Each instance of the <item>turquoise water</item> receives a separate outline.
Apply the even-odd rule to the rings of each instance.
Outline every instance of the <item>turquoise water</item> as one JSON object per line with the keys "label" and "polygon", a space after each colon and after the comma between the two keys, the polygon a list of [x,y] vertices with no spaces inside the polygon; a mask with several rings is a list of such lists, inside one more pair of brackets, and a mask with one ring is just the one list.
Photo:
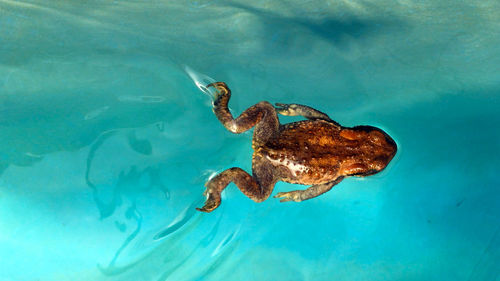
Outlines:
{"label": "turquoise water", "polygon": [[[500,142],[500,105],[500,3],[496,1],[253,1],[251,5],[242,1],[0,1],[0,280],[500,280],[500,181],[498,177]],[[211,111],[209,99],[195,85],[185,70],[185,66],[229,84],[234,94],[229,104],[235,114],[260,101],[307,104],[327,113],[345,127],[364,124],[382,127],[397,141],[400,150],[385,172],[363,179],[349,178],[324,195],[302,203],[281,203],[273,197],[258,205],[244,196],[233,184],[224,191],[222,206],[210,215],[194,211],[203,204],[203,184],[213,173],[235,166],[251,171],[251,134],[233,135],[222,127]],[[292,184],[278,183],[274,192],[296,189]],[[282,123],[298,120],[283,116]]]}

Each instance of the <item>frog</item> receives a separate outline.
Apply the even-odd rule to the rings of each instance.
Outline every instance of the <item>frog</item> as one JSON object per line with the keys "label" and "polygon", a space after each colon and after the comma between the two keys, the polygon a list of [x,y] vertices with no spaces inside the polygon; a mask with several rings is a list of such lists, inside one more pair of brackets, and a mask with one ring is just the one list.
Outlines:
{"label": "frog", "polygon": [[[222,125],[232,133],[239,134],[254,128],[252,140],[252,175],[237,166],[223,171],[212,177],[205,184],[206,203],[197,211],[210,213],[221,205],[221,193],[232,181],[242,193],[257,203],[263,202],[271,196],[276,183],[280,181],[295,184],[311,186],[305,189],[277,193],[274,197],[279,198],[281,202],[300,202],[320,196],[348,177],[364,177],[376,174],[384,170],[397,153],[397,143],[381,128],[365,125],[345,127],[330,118],[327,114],[306,105],[277,103],[273,105],[266,101],[262,101],[248,108],[235,119],[228,107],[231,91],[225,82],[213,82],[205,87],[214,91],[212,110]],[[305,120],[283,124],[279,122],[278,114],[285,116],[303,116]]]}

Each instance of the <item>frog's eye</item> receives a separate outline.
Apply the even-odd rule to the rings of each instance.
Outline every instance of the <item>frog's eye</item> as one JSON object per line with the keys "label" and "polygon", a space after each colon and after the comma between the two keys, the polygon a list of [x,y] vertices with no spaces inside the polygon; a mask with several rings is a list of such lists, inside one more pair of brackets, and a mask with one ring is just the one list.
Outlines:
{"label": "frog's eye", "polygon": [[385,136],[380,132],[376,130],[374,130],[369,133],[369,137],[370,141],[374,143],[375,144],[379,145],[383,145],[384,144]]}

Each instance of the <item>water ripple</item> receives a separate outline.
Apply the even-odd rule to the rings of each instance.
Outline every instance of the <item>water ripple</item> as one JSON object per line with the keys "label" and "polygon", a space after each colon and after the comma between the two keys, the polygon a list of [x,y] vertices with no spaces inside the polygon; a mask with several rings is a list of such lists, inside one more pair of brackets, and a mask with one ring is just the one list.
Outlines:
{"label": "water ripple", "polygon": [[186,224],[196,213],[195,207],[199,205],[200,205],[201,201],[197,201],[195,202],[194,202],[183,210],[174,220],[174,221],[163,230],[154,236],[153,240],[160,240],[175,232],[176,231]]}

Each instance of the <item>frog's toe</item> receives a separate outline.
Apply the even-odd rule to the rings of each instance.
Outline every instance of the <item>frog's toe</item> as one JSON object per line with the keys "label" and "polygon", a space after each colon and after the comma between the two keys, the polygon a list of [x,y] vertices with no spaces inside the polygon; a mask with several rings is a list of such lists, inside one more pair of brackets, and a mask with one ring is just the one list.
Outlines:
{"label": "frog's toe", "polygon": [[208,197],[211,192],[210,188],[208,186],[207,185],[206,188],[204,192],[203,191],[203,196],[207,197],[208,200]]}
{"label": "frog's toe", "polygon": [[216,208],[212,208],[211,206],[204,205],[206,206],[204,206],[201,208],[196,208],[196,210],[203,212],[209,213],[213,211]]}
{"label": "frog's toe", "polygon": [[276,196],[275,194],[274,198],[283,198],[279,201],[282,202],[287,202],[291,201],[298,202],[302,201],[300,197],[300,193],[297,191],[291,191],[289,192],[279,192]]}
{"label": "frog's toe", "polygon": [[222,82],[213,82],[215,83],[211,83],[205,86],[208,91],[212,86],[214,89],[214,90],[212,94],[214,101],[218,100],[220,98],[225,95],[229,93],[230,91],[226,83]]}
{"label": "frog's toe", "polygon": [[295,104],[291,104],[275,103],[275,109],[277,113],[282,115],[289,116],[294,116],[299,115],[297,112],[297,105]]}
{"label": "frog's toe", "polygon": [[217,208],[221,204],[221,200],[220,197],[209,195],[207,200],[202,208],[196,208],[196,210],[203,212],[207,212],[207,213],[211,212]]}
{"label": "frog's toe", "polygon": [[289,105],[287,104],[279,103],[275,103],[275,109],[278,114],[285,115],[289,115]]}
{"label": "frog's toe", "polygon": [[291,198],[284,198],[279,201],[281,202],[290,202],[294,200]]}

